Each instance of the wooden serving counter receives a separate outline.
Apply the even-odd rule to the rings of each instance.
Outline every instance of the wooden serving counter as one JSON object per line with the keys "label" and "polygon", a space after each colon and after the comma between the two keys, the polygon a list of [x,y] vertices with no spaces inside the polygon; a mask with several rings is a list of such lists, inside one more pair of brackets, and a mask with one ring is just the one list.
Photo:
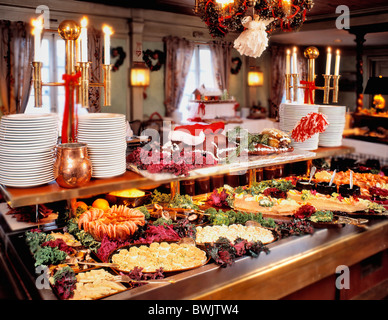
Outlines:
{"label": "wooden serving counter", "polygon": [[[237,259],[233,265],[223,268],[213,263],[208,264],[196,269],[169,276],[176,283],[166,284],[149,284],[112,295],[106,300],[241,300],[310,299],[325,299],[329,300],[354,298],[387,279],[388,273],[388,219],[369,220],[366,228],[349,225],[339,228],[316,229],[312,235],[291,236],[267,245],[270,251],[267,255],[263,252],[256,258],[247,256]],[[6,254],[11,277],[21,282],[19,296],[25,299],[57,300],[51,289],[37,289],[32,258],[29,253],[21,233],[13,233],[6,237]],[[341,266],[348,270],[348,288],[338,288],[336,284],[338,271]],[[0,226],[4,223],[0,219]],[[385,291],[388,284],[384,284]]]}
{"label": "wooden serving counter", "polygon": [[[363,292],[387,279],[388,271],[388,221],[384,217],[377,219],[370,219],[365,228],[352,225],[339,227],[316,229],[314,234],[284,238],[268,245],[270,252],[266,255],[263,251],[258,258],[246,256],[237,259],[232,266],[222,268],[212,262],[199,268],[169,276],[177,282],[170,284],[149,284],[113,295],[105,299],[140,300],[179,300],[183,299],[198,300],[206,299],[217,300],[286,299],[347,299],[357,297]],[[53,183],[41,187],[24,189],[0,187],[4,197],[11,206],[19,206],[85,197],[121,189],[151,185],[156,182],[129,171],[122,176],[110,179],[94,179],[82,188],[72,189],[64,189]],[[57,299],[51,289],[38,289],[36,285],[36,276],[32,259],[23,240],[24,231],[14,232],[7,229],[5,220],[0,217],[0,240],[4,251],[1,255],[6,258],[9,276],[16,283],[15,288],[20,299],[39,299],[48,300]],[[354,151],[352,147],[339,147],[335,148],[321,148],[311,153],[306,157],[295,162],[342,155]],[[342,289],[336,286],[337,273],[340,266],[350,269],[349,284],[351,289]],[[262,166],[256,162],[248,170]],[[228,167],[220,169],[230,172]],[[174,181],[183,180],[177,177]]]}

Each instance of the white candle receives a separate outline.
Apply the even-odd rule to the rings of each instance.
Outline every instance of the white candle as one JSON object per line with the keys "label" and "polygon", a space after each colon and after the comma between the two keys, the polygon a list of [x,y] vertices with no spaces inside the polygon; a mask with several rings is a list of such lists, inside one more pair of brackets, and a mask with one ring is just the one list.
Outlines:
{"label": "white candle", "polygon": [[80,41],[81,49],[81,62],[88,62],[87,43],[88,45],[87,34],[87,25],[88,21],[86,17],[84,17],[81,21],[81,33],[80,37],[81,37]]}
{"label": "white candle", "polygon": [[36,62],[40,62],[42,61],[41,54],[41,33],[43,28],[43,24],[41,19],[36,19],[38,20],[32,20],[32,24],[34,27],[33,31],[32,31],[34,35],[34,61]]}
{"label": "white candle", "polygon": [[81,51],[80,44],[81,38],[80,40],[81,36],[80,36],[76,39],[75,44],[76,60],[77,63],[80,62],[81,53],[80,53]]}
{"label": "white candle", "polygon": [[340,50],[337,50],[336,53],[335,68],[335,72],[334,74],[338,76],[339,74],[340,58]]}
{"label": "white candle", "polygon": [[110,36],[112,33],[112,29],[108,26],[104,25],[106,26],[103,26],[104,38],[104,63],[105,65],[109,65],[110,63]]}
{"label": "white candle", "polygon": [[329,47],[327,53],[326,69],[326,73],[324,74],[329,75],[330,75],[331,63],[332,54],[331,53],[331,47]]}
{"label": "white candle", "polygon": [[290,74],[290,65],[291,55],[291,51],[288,49],[286,53],[286,74]]}
{"label": "white candle", "polygon": [[298,73],[297,66],[297,49],[295,46],[293,49],[293,74],[297,74]]}

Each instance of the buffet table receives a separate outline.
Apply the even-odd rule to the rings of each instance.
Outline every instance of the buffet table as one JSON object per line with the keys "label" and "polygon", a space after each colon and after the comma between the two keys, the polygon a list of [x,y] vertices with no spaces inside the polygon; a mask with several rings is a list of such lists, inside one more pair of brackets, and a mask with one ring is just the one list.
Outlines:
{"label": "buffet table", "polygon": [[[209,263],[199,268],[175,274],[168,277],[176,283],[149,284],[119,293],[105,299],[155,300],[204,299],[220,300],[261,299],[280,299],[294,297],[312,299],[312,292],[318,290],[320,299],[346,299],[356,297],[364,291],[384,280],[387,274],[387,264],[386,251],[388,244],[388,222],[385,218],[371,219],[365,227],[346,225],[342,227],[316,229],[313,235],[293,236],[268,244],[269,254],[261,252],[259,258],[245,257],[238,258],[233,265],[223,269],[214,263]],[[1,187],[2,195],[11,206],[23,206],[46,202],[51,202],[95,195],[121,189],[151,185],[155,182],[128,170],[124,175],[110,179],[92,179],[84,188],[64,189],[53,183],[38,188],[22,189]],[[2,255],[7,263],[8,275],[16,284],[14,289],[20,299],[41,299],[46,300],[57,299],[51,289],[37,289],[35,272],[31,255],[29,255],[23,239],[24,230],[12,231],[2,215],[0,217],[0,238],[4,251]],[[335,290],[336,268],[342,265],[355,268],[366,259],[376,255],[383,255],[380,268],[377,272],[361,273],[363,279],[351,277],[351,290]],[[321,148],[307,154],[305,158],[294,160],[296,162],[340,155],[353,152],[353,147],[336,147],[334,148]],[[269,164],[257,164],[253,158],[249,171]],[[46,231],[56,229],[55,225],[40,226]],[[230,168],[226,165],[219,171],[230,172]],[[177,177],[171,184],[186,179],[183,177]],[[319,287],[323,282],[329,289],[323,290]],[[364,281],[367,277],[373,277],[373,281]],[[364,288],[358,283],[367,284]],[[238,167],[231,170],[239,171]],[[383,269],[383,276],[379,275]]]}

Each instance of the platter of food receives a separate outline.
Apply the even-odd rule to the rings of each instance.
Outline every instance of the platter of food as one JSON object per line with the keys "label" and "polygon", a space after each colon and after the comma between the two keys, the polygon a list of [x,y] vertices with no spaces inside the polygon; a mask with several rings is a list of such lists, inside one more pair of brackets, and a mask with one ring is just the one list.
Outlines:
{"label": "platter of food", "polygon": [[268,244],[275,241],[277,239],[270,230],[257,226],[252,225],[246,226],[239,224],[233,224],[228,226],[224,225],[212,225],[202,227],[197,225],[196,230],[196,240],[197,244],[213,243],[217,241],[220,237],[224,237],[233,243],[238,239],[242,239],[251,242],[255,242],[259,241],[264,244]]}
{"label": "platter of food", "polygon": [[144,273],[150,273],[155,272],[161,268],[167,273],[190,270],[205,265],[209,260],[205,252],[199,248],[194,244],[187,243],[165,242],[154,242],[148,245],[131,245],[122,247],[113,252],[110,256],[109,261],[120,266],[115,270],[122,272],[130,272],[136,267],[142,268]]}

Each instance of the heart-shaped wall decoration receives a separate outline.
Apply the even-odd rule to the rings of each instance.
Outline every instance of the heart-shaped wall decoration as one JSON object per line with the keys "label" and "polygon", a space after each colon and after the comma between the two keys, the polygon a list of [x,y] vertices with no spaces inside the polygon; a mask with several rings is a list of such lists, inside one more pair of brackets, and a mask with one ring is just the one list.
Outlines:
{"label": "heart-shaped wall decoration", "polygon": [[[145,50],[147,51],[143,51],[143,59],[145,62],[148,68],[152,71],[158,71],[165,62],[165,53],[159,50],[155,50],[153,51],[149,49]],[[156,60],[156,64],[153,64],[152,60]]]}

